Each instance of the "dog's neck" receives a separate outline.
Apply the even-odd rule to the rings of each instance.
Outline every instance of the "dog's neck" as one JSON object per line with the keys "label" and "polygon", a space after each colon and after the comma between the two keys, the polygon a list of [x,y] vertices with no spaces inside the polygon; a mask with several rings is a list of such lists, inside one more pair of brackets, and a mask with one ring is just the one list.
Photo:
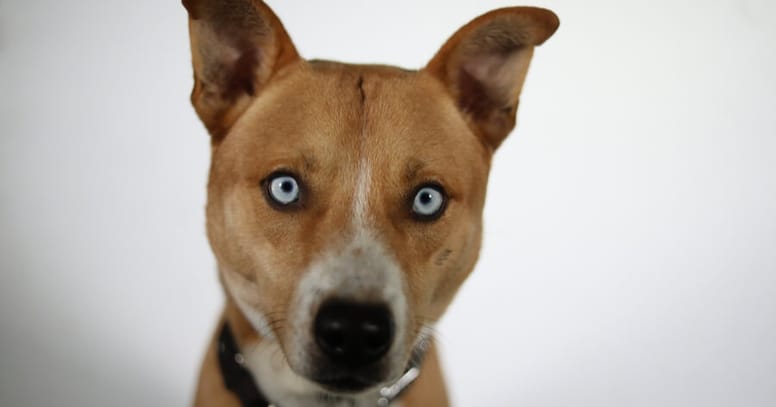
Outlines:
{"label": "dog's neck", "polygon": [[[228,301],[224,324],[230,338],[225,339],[223,332],[217,344],[220,352],[226,350],[225,358],[230,362],[234,360],[252,376],[256,389],[271,407],[306,407],[311,406],[334,407],[348,407],[399,406],[398,401],[393,401],[394,397],[412,383],[419,371],[417,367],[413,367],[395,384],[386,388],[380,388],[352,395],[342,395],[330,393],[314,383],[296,374],[289,366],[279,345],[275,339],[263,338],[252,328],[247,320],[232,302]],[[226,369],[221,365],[222,374],[233,374]],[[224,341],[234,341],[233,345],[224,344]],[[225,382],[234,379],[225,377]]]}

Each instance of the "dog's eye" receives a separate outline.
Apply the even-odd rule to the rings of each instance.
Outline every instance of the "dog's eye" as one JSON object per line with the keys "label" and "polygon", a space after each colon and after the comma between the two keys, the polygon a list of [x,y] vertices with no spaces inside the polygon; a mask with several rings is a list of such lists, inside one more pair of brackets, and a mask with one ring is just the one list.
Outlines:
{"label": "dog's eye", "polygon": [[422,220],[436,220],[443,212],[446,205],[447,198],[443,188],[437,185],[426,185],[418,189],[413,199],[412,210],[415,216]]}
{"label": "dog's eye", "polygon": [[268,180],[266,188],[268,197],[276,203],[282,206],[288,205],[297,202],[300,196],[300,187],[298,181],[293,176],[286,174],[272,175]]}

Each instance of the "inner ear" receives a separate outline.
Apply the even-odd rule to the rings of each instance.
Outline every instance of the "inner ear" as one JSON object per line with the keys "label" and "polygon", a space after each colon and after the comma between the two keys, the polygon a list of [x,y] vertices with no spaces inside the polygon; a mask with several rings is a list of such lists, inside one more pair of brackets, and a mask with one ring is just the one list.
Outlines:
{"label": "inner ear", "polygon": [[429,63],[425,69],[444,83],[460,109],[471,121],[474,129],[487,145],[495,150],[514,127],[517,107],[534,48],[550,37],[558,27],[558,19],[551,11],[533,7],[512,7],[493,11],[477,18],[456,32]]}
{"label": "inner ear", "polygon": [[490,114],[510,114],[517,106],[524,81],[533,52],[533,47],[517,48],[510,52],[499,52],[474,56],[465,59],[466,62],[461,65],[458,80],[458,88],[459,106],[462,110],[478,119],[484,119]]}
{"label": "inner ear", "polygon": [[215,140],[219,140],[258,94],[274,73],[290,63],[300,59],[297,52],[280,21],[271,9],[261,1],[251,0],[184,0],[183,4],[189,12],[189,22],[192,58],[195,82],[191,97],[192,102],[199,116]]}

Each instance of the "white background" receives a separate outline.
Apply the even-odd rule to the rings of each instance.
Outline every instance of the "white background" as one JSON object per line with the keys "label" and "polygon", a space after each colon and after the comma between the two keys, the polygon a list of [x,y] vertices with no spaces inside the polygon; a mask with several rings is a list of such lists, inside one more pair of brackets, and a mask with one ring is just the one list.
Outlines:
{"label": "white background", "polygon": [[[486,211],[486,236],[481,262],[438,329],[452,395],[457,406],[776,406],[776,15],[776,3],[767,0],[687,1],[536,1],[532,3],[554,9],[563,21],[557,34],[537,51],[522,99],[518,128],[496,156]],[[188,102],[191,79],[185,9],[176,1],[82,1],[0,0],[0,404],[4,407],[49,406],[180,406],[190,403],[197,369],[222,300],[204,230],[204,190],[208,161],[208,138]],[[304,56],[359,62],[384,62],[414,68],[422,66],[454,30],[483,11],[511,4],[506,1],[276,1],[271,2]]]}

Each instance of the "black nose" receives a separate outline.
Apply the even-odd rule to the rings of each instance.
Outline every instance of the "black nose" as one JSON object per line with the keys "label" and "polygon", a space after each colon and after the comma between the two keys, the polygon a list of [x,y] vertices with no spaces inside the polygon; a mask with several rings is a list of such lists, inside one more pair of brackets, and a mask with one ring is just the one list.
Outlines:
{"label": "black nose", "polygon": [[336,363],[352,368],[365,366],[379,359],[387,353],[393,340],[394,332],[394,326],[391,314],[386,306],[332,300],[323,304],[320,308],[315,320],[314,331],[315,340],[322,352]]}

